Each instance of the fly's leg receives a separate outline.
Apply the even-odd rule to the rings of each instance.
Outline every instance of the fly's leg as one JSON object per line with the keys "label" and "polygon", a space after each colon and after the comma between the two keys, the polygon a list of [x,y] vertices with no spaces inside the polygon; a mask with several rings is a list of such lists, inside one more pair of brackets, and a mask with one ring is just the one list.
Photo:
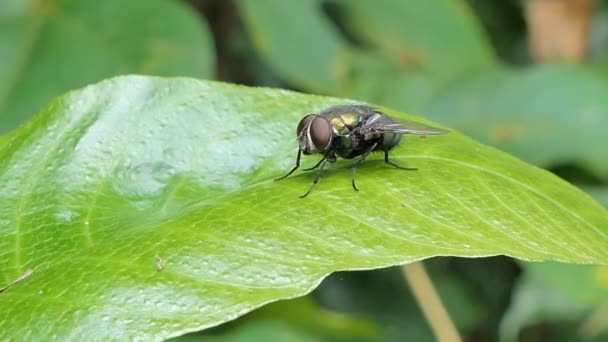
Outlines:
{"label": "fly's leg", "polygon": [[307,196],[313,189],[318,182],[320,178],[327,160],[326,161],[324,157],[323,159],[320,163],[321,166],[319,170],[316,174],[310,187],[306,193],[300,196],[299,197],[299,198],[303,198]]}
{"label": "fly's leg", "polygon": [[287,177],[293,173],[294,171],[298,169],[300,164],[301,151],[299,148],[296,160],[296,164],[294,168],[293,168],[285,175],[274,180],[276,181],[281,180]]}
{"label": "fly's leg", "polygon": [[413,171],[418,170],[417,168],[407,167],[403,167],[396,164],[390,161],[389,160],[389,156],[388,152],[389,152],[386,148],[384,151],[385,155],[385,159],[384,157],[385,163],[386,163],[390,165],[399,169]]}
{"label": "fly's leg", "polygon": [[355,191],[359,191],[359,190],[356,186],[355,179],[356,171],[357,169],[360,165],[369,155],[377,146],[379,144],[376,142],[353,164],[352,169],[352,185]]}
{"label": "fly's leg", "polygon": [[308,171],[313,170],[320,166],[323,161],[325,161],[326,157],[324,156],[317,164],[312,167],[304,169],[304,171]]}

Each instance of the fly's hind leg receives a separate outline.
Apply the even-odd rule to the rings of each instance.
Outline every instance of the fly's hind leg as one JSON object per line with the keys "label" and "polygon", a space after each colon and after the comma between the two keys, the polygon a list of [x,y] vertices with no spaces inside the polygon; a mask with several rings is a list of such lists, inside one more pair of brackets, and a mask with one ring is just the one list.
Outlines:
{"label": "fly's hind leg", "polygon": [[385,163],[386,163],[394,167],[399,169],[406,170],[414,171],[418,170],[418,168],[408,167],[403,167],[390,161],[389,158],[389,153],[388,149],[384,149],[384,155],[385,153],[384,159]]}
{"label": "fly's hind leg", "polygon": [[361,165],[361,164],[377,146],[379,144],[376,142],[353,164],[352,169],[352,185],[355,191],[359,191],[359,190],[356,185],[355,178],[357,168]]}

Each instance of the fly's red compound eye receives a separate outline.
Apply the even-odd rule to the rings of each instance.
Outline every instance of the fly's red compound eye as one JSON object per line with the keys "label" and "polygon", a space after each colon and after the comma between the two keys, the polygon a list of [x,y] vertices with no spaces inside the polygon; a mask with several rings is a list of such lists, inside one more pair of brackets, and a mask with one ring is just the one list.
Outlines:
{"label": "fly's red compound eye", "polygon": [[311,140],[316,148],[321,151],[324,151],[328,149],[331,143],[332,137],[332,130],[329,122],[325,119],[317,116],[311,122],[309,131]]}
{"label": "fly's red compound eye", "polygon": [[305,127],[309,126],[311,122],[318,115],[313,114],[309,114],[301,119],[297,127],[297,136],[300,137],[302,133],[302,132],[305,128]]}

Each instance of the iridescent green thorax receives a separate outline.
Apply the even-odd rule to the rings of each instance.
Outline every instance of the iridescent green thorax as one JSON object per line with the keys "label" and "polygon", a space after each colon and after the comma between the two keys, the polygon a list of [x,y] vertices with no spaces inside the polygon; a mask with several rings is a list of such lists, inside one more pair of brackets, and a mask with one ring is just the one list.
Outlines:
{"label": "iridescent green thorax", "polygon": [[334,134],[343,136],[348,135],[352,129],[359,125],[363,121],[363,117],[359,115],[355,114],[347,113],[349,114],[341,114],[333,115],[327,119],[332,127]]}

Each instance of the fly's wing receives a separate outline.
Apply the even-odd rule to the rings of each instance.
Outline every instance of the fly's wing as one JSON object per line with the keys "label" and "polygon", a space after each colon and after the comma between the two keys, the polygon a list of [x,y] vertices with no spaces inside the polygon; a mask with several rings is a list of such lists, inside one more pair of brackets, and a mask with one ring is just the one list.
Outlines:
{"label": "fly's wing", "polygon": [[384,133],[408,134],[421,135],[437,135],[449,133],[449,131],[444,129],[438,128],[415,122],[411,121],[400,121],[396,123],[377,126],[377,131]]}
{"label": "fly's wing", "polygon": [[396,121],[389,117],[383,114],[374,114],[365,124],[362,130],[362,134],[371,133],[386,133],[403,134],[426,135],[436,135],[445,134],[450,131],[443,129],[430,126],[417,122],[406,120],[402,120]]}

